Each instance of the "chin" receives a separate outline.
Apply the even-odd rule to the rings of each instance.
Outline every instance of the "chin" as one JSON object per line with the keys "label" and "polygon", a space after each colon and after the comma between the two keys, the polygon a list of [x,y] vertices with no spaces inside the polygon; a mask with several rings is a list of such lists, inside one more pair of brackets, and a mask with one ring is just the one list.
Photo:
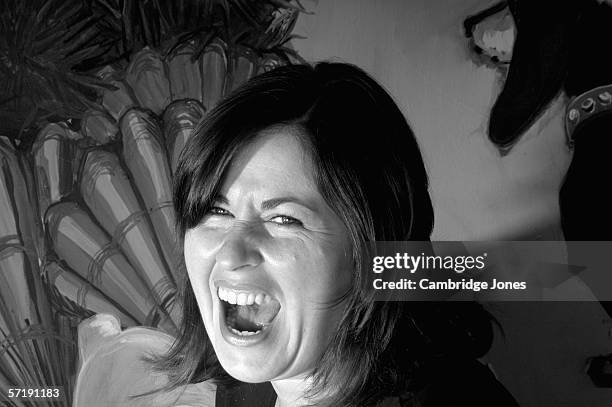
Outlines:
{"label": "chin", "polygon": [[260,374],[255,372],[238,369],[233,369],[236,371],[228,372],[233,378],[242,382],[249,383],[261,383],[270,381],[274,378],[269,377],[265,377]]}
{"label": "chin", "polygon": [[[275,367],[262,367],[263,363],[249,358],[237,358],[235,354],[227,358],[218,353],[218,358],[221,365],[228,374],[239,381],[250,383],[259,383],[273,380],[277,375],[273,373]],[[268,358],[269,360],[273,358]]]}

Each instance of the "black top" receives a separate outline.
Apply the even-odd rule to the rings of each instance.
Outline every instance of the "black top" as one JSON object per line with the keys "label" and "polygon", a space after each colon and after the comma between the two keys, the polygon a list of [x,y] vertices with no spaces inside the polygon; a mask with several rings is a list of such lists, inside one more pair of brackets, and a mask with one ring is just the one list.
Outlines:
{"label": "black top", "polygon": [[274,407],[276,399],[276,395],[272,386],[269,382],[255,384],[241,383],[235,387],[228,388],[221,386],[217,387],[215,407]]}

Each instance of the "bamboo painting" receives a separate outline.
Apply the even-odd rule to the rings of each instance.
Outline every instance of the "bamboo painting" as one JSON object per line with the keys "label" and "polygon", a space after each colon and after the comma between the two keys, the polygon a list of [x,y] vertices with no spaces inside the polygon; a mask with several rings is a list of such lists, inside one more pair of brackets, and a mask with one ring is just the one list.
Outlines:
{"label": "bamboo painting", "polygon": [[[62,2],[55,0],[40,0],[24,3],[9,1],[0,5],[0,67],[5,68],[5,53],[30,53],[52,69],[33,66],[0,74],[0,117],[5,118],[0,135],[0,393],[12,386],[63,386],[66,399],[42,405],[71,406],[76,363],[76,324],[96,313],[113,313],[123,328],[146,324],[174,334],[182,312],[174,301],[183,266],[174,231],[174,212],[171,201],[171,177],[180,151],[206,112],[234,87],[231,77],[243,81],[256,73],[263,58],[276,60],[280,64],[290,61],[292,50],[284,51],[288,31],[272,42],[259,42],[273,21],[271,12],[282,6],[267,1],[258,6],[248,5],[248,21],[241,1],[186,2],[157,4],[158,22],[135,2]],[[6,400],[0,395],[0,402],[13,406],[30,406],[29,401]],[[295,20],[297,11],[281,16]],[[32,46],[16,46],[21,40]]]}

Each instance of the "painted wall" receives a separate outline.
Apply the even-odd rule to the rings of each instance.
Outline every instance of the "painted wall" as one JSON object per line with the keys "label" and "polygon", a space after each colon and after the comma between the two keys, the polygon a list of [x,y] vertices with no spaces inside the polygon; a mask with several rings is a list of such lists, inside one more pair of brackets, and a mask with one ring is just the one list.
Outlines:
{"label": "painted wall", "polygon": [[[500,90],[503,76],[498,70],[474,63],[463,35],[462,23],[465,18],[495,3],[487,0],[380,0],[322,0],[305,4],[316,14],[301,16],[294,33],[304,35],[306,39],[294,41],[294,46],[309,61],[333,59],[357,64],[375,77],[387,88],[405,113],[420,143],[430,176],[432,197],[437,215],[433,238],[441,240],[528,239],[562,239],[559,227],[558,191],[572,155],[566,147],[562,121],[565,100],[561,95],[523,137],[507,156],[502,157],[486,138],[488,112]],[[488,305],[491,312],[498,318],[505,330],[505,338],[498,336],[493,349],[486,359],[493,364],[497,374],[523,406],[612,406],[612,390],[595,388],[584,373],[586,357],[612,352],[612,343],[607,332],[612,324],[602,308],[595,302],[580,303],[508,304]]]}
{"label": "painted wall", "polygon": [[437,218],[433,237],[437,239],[485,239],[519,237],[555,236],[559,213],[557,201],[558,188],[569,164],[570,154],[566,147],[562,125],[562,103],[557,104],[533,126],[509,155],[502,158],[485,136],[488,112],[501,88],[501,77],[498,71],[472,62],[462,27],[465,18],[495,2],[488,0],[455,1],[451,0],[418,1],[384,0],[328,0],[308,4],[316,14],[301,16],[294,33],[304,35],[307,39],[294,41],[295,47],[308,61],[331,59],[355,63],[376,77],[392,94],[405,113],[420,142],[431,180],[431,190]]}

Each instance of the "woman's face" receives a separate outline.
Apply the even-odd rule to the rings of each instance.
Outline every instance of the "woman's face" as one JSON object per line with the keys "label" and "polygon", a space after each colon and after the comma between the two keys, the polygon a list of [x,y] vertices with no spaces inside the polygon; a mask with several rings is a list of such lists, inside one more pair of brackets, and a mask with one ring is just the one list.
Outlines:
{"label": "woman's face", "polygon": [[230,375],[245,382],[258,382],[291,378],[308,373],[312,369],[337,329],[344,304],[330,305],[350,288],[352,272],[351,248],[346,227],[319,193],[313,177],[314,169],[308,152],[304,149],[295,129],[284,127],[261,132],[254,142],[240,152],[233,161],[213,208],[200,223],[185,234],[184,254],[189,277],[209,337],[221,364]]}

